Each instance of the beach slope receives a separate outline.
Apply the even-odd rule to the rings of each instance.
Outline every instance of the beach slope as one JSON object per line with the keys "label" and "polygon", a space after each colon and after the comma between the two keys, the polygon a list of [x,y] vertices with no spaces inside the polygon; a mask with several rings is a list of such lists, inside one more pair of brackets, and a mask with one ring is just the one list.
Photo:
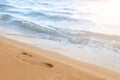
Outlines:
{"label": "beach slope", "polygon": [[15,41],[4,37],[0,37],[0,80],[120,80],[119,74],[102,68],[100,68],[90,64],[74,60],[71,59],[57,53],[50,51],[49,51],[34,47],[30,45]]}

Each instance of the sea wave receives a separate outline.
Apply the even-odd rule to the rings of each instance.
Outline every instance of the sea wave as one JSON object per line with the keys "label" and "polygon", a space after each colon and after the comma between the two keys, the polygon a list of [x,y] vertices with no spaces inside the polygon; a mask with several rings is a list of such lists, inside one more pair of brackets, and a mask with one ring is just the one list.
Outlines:
{"label": "sea wave", "polygon": [[3,12],[8,11],[12,9],[17,8],[13,5],[8,4],[0,3],[0,13]]}
{"label": "sea wave", "polygon": [[48,25],[48,27],[43,26],[30,21],[22,20],[13,20],[13,23],[20,26],[21,27],[34,31],[41,33],[52,35],[58,36],[62,36],[62,33],[58,30],[56,29],[58,28]]}
{"label": "sea wave", "polygon": [[6,4],[4,4],[0,3],[0,8],[12,8],[13,6]]}
{"label": "sea wave", "polygon": [[51,25],[44,26],[39,24],[37,24],[33,22],[24,20],[19,20],[19,19],[17,20],[13,20],[13,23],[20,26],[21,27],[27,29],[31,31],[34,31],[38,33],[36,34],[45,34],[43,35],[39,35],[40,37],[49,39],[54,40],[58,40],[60,39],[64,41],[65,40],[73,44],[82,45],[94,47],[104,48],[111,49],[115,51],[118,51],[119,53],[120,49],[120,38],[119,36],[109,35],[98,33],[90,32],[90,31],[74,30],[62,28],[58,28]]}
{"label": "sea wave", "polygon": [[[34,17],[32,18],[36,17],[42,19],[40,18],[44,19],[56,21],[76,21],[78,20],[68,17],[70,16],[65,16],[66,13],[68,15],[72,13],[62,12],[57,12],[43,11],[38,12],[36,11],[32,11],[24,15],[28,15]],[[63,16],[63,14],[64,14],[64,15]]]}
{"label": "sea wave", "polygon": [[[4,4],[0,3],[0,22],[3,23],[5,23],[4,22],[8,24],[7,25],[17,26],[16,30],[17,29],[22,29],[21,31],[23,32],[23,28],[25,30],[27,30],[33,33],[35,37],[37,35],[39,37],[48,39],[53,40],[66,41],[76,45],[83,45],[93,47],[99,47],[99,49],[103,47],[103,48],[112,49],[112,50],[120,52],[120,38],[117,36],[109,35],[98,33],[88,31],[78,30],[69,29],[69,28],[56,27],[57,22],[59,22],[59,26],[66,26],[64,21],[68,22],[67,25],[73,27],[74,25],[75,24],[80,27],[81,26],[85,27],[84,26],[88,29],[88,28],[91,24],[93,25],[91,21],[84,19],[74,19],[70,17],[72,14],[72,12],[67,12],[67,10],[71,10],[74,11],[70,8],[63,8],[66,10],[58,11],[57,9],[57,11],[41,10],[33,10],[30,6],[26,8],[23,8],[13,7],[17,5],[14,5]],[[71,21],[74,21],[72,25],[72,26],[70,25]],[[42,24],[46,22],[50,23],[48,24]],[[53,24],[51,24],[51,21],[53,21]],[[7,9],[5,12],[4,9]],[[39,21],[43,21],[43,23],[41,22]],[[12,8],[12,10],[9,9]],[[39,22],[36,22],[37,21]],[[63,25],[60,25],[61,24]],[[25,34],[24,35],[25,37]]]}

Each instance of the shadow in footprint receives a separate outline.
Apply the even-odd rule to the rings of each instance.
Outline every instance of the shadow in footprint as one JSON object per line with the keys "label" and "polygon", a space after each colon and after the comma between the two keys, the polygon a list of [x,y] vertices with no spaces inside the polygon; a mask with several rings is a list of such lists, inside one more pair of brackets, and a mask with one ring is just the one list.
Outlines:
{"label": "shadow in footprint", "polygon": [[48,63],[43,63],[46,67],[50,68],[54,67],[52,64]]}
{"label": "shadow in footprint", "polygon": [[32,57],[34,56],[25,52],[22,52],[22,54],[30,57]]}
{"label": "shadow in footprint", "polygon": [[29,64],[41,67],[46,68],[50,68],[54,67],[51,63],[45,62],[43,62],[37,59],[32,55],[26,52],[23,52],[19,54],[15,57],[18,59],[22,61],[22,62],[29,63]]}

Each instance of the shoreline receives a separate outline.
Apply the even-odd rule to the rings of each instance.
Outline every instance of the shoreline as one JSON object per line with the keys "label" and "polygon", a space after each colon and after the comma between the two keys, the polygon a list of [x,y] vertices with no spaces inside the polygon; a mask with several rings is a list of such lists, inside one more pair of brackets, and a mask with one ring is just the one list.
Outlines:
{"label": "shoreline", "polygon": [[[19,68],[22,70],[24,70],[24,69],[17,65],[19,62],[21,65],[22,66],[26,66],[26,68],[25,70],[27,71],[34,72],[30,75],[34,75],[37,74],[35,78],[37,79],[35,80],[39,80],[38,76],[37,76],[39,72],[34,71],[32,70],[40,69],[38,70],[43,70],[44,76],[41,71],[41,76],[44,78],[41,80],[47,80],[46,76],[51,78],[52,79],[55,78],[55,80],[63,80],[59,78],[62,76],[66,77],[63,74],[65,74],[67,76],[66,74],[69,74],[69,77],[71,76],[71,78],[70,80],[80,80],[80,79],[85,80],[120,80],[119,73],[114,72],[97,66],[87,63],[75,60],[72,59],[60,54],[58,54],[52,51],[50,51],[35,47],[31,45],[26,44],[10,39],[4,37],[0,37],[0,45],[2,45],[2,47],[0,49],[1,50],[0,55],[2,55],[0,59],[0,65],[4,65],[10,64],[15,65],[13,70]],[[10,75],[8,75],[4,70],[8,69],[6,68],[7,66],[2,70],[3,66],[1,66],[0,75],[0,79],[2,74],[2,72],[3,70],[4,75],[2,76],[6,75],[6,76],[5,80],[7,79],[11,80],[22,80],[19,78],[24,77],[24,74],[20,77],[18,74],[17,77],[18,78],[14,79],[12,76],[11,79],[9,79]],[[25,77],[28,79],[22,79],[25,80],[33,80],[33,78],[31,79],[29,79],[30,74],[27,74],[29,76]],[[53,78],[51,76],[47,75],[50,72],[53,77],[53,72],[57,77],[54,76]],[[60,70],[60,72],[59,75],[55,73],[56,71],[59,72]],[[28,58],[30,57],[34,58],[32,57],[36,56],[35,57],[34,59]],[[47,73],[45,76],[44,70]],[[54,68],[52,69],[47,69],[45,68]],[[64,79],[67,80],[69,80],[70,79],[68,78]],[[14,53],[13,54],[9,54],[9,52],[10,50],[10,53]],[[3,51],[3,53],[5,52],[7,54],[2,54]],[[46,63],[39,63],[40,60],[40,62],[44,62]],[[11,63],[8,63],[9,61],[10,59]],[[62,69],[63,71],[63,73],[61,71]],[[5,64],[4,62],[5,62],[7,63]],[[16,73],[19,74],[19,72]],[[82,75],[82,76],[79,75],[83,74]],[[52,63],[47,63],[50,62]],[[27,69],[28,68],[29,66],[29,69]],[[14,55],[14,59],[13,57]],[[8,62],[6,62],[7,60]],[[47,62],[45,62],[46,60]],[[29,57],[26,57],[27,56]],[[5,61],[4,60],[5,58]],[[72,74],[73,73],[75,74]],[[77,74],[78,73],[80,74]],[[40,75],[39,76],[40,78]],[[4,77],[3,78],[4,80]],[[57,79],[58,78],[60,79]]]}

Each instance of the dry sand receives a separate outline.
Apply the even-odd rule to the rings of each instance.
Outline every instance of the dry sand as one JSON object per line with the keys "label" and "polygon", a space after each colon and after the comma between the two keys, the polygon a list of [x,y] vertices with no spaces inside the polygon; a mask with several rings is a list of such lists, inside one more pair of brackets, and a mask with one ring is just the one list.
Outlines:
{"label": "dry sand", "polygon": [[30,45],[21,43],[7,38],[1,37],[0,38],[0,80],[120,80],[120,74],[114,72],[103,68],[92,65],[88,63],[73,60],[67,57],[54,52],[49,51],[34,47]]}

